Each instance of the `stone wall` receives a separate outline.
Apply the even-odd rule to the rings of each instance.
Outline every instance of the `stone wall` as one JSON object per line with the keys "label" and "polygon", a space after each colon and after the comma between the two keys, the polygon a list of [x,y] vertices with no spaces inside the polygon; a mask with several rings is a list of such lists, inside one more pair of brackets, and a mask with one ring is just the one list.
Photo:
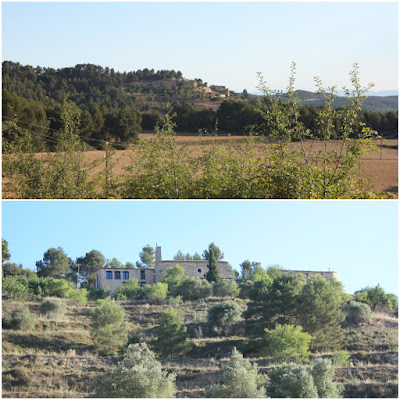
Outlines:
{"label": "stone wall", "polygon": [[[203,260],[199,261],[195,260],[185,261],[187,260],[169,260],[165,261],[157,261],[155,269],[155,281],[158,282],[166,273],[167,269],[173,267],[178,264],[184,268],[184,272],[185,276],[192,277],[196,277],[200,278],[205,279],[205,276],[208,271],[208,266],[207,268],[208,260]],[[221,279],[234,279],[234,275],[231,271],[226,261],[219,261],[218,266]]]}
{"label": "stone wall", "polygon": [[[128,280],[123,278],[123,272],[129,272],[129,279],[134,278],[138,280],[141,285],[146,284],[155,284],[154,273],[154,268],[136,269],[114,268],[103,268],[97,271],[97,276],[96,287],[99,288],[107,287],[113,293]],[[112,279],[107,279],[107,272],[112,272]],[[115,272],[120,272],[120,279],[115,279]]]}

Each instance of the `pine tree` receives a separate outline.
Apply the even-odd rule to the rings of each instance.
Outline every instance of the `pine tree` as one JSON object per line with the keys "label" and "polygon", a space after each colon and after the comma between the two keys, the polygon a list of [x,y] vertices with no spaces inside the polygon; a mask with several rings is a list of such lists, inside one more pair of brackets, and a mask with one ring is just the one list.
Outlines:
{"label": "pine tree", "polygon": [[158,337],[156,341],[157,346],[160,350],[160,352],[163,357],[172,356],[175,354],[181,354],[189,350],[191,345],[188,339],[187,329],[180,318],[173,309],[171,309],[159,317]]}
{"label": "pine tree", "polygon": [[214,253],[214,252],[210,247],[208,267],[209,270],[206,275],[206,279],[210,282],[214,282],[218,283],[221,280],[217,263]]}

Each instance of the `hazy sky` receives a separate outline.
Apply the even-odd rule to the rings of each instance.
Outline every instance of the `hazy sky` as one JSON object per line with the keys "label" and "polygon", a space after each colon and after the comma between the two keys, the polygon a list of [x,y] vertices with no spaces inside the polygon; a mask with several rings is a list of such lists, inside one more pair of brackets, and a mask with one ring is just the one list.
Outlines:
{"label": "hazy sky", "polygon": [[2,2],[2,58],[24,64],[58,68],[88,63],[111,67],[118,71],[128,71],[146,68],[180,70],[186,78],[200,78],[209,84],[221,84],[240,92],[245,88],[252,92],[257,90],[257,72],[262,72],[272,89],[286,89],[291,61],[297,62],[297,89],[314,90],[314,77],[318,75],[326,85],[350,86],[348,76],[354,62],[359,62],[362,83],[374,82],[376,91],[397,89],[398,3],[394,2],[287,2],[157,3],[153,2],[141,3],[46,3]]}
{"label": "hazy sky", "polygon": [[11,254],[11,262],[20,263],[25,267],[35,268],[35,262],[42,259],[45,251],[52,247],[61,247],[73,260],[96,248],[108,259],[115,257],[124,263],[137,261],[141,250],[146,244],[162,246],[162,259],[172,259],[178,250],[191,253],[202,252],[214,241],[225,254],[225,258],[236,270],[245,259],[261,262],[263,267],[274,264],[279,264],[288,269],[337,271],[339,281],[344,283],[346,292],[351,293],[364,287],[380,285],[388,292],[397,293],[398,275],[398,202],[389,200],[369,201],[191,201],[93,201],[3,201],[2,237],[8,241]]}

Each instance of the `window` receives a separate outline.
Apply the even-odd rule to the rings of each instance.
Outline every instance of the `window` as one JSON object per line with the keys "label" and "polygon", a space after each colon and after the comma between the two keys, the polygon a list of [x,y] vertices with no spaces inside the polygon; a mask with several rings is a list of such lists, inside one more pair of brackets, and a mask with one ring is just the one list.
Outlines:
{"label": "window", "polygon": [[146,279],[145,275],[145,271],[142,270],[141,273],[141,278],[142,280]]}
{"label": "window", "polygon": [[202,269],[199,268],[198,271],[198,273],[202,273]]}
{"label": "window", "polygon": [[146,282],[141,282],[140,285],[142,287],[144,287],[146,284]]}
{"label": "window", "polygon": [[119,271],[115,271],[115,277],[113,278],[117,279],[121,279],[121,272]]}
{"label": "window", "polygon": [[106,279],[112,279],[112,272],[111,271],[107,271],[106,274]]}
{"label": "window", "polygon": [[123,279],[125,280],[129,280],[129,272],[125,271],[123,273]]}

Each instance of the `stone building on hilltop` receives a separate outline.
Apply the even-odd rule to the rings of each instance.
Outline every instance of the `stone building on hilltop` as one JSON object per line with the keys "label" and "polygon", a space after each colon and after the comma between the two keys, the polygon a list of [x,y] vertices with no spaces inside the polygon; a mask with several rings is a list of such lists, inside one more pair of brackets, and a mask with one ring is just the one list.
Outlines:
{"label": "stone building on hilltop", "polygon": [[[167,269],[173,267],[178,264],[183,267],[185,276],[192,277],[197,277],[204,280],[208,269],[208,260],[162,260],[161,251],[161,247],[157,245],[155,255],[155,264],[154,268],[143,268],[139,269],[127,268],[105,268],[99,269],[95,277],[95,288],[107,287],[112,293],[129,280],[133,278],[138,279],[140,286],[158,283],[166,273]],[[218,260],[218,266],[221,279],[235,279],[234,273],[228,262]]]}

